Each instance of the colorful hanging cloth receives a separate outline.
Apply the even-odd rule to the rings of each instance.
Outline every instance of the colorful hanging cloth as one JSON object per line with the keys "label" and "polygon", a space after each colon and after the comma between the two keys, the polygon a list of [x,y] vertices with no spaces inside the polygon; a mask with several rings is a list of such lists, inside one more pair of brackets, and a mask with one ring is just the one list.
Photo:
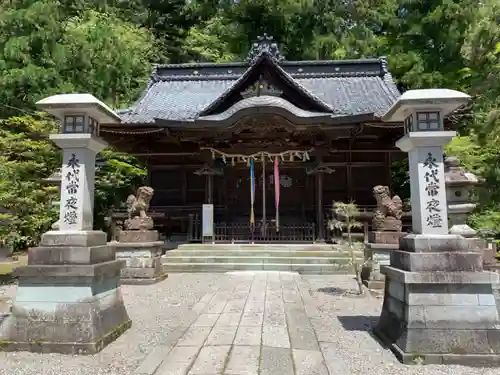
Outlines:
{"label": "colorful hanging cloth", "polygon": [[250,161],[250,195],[251,205],[250,220],[250,224],[251,228],[254,228],[255,224],[254,206],[255,198],[255,186],[254,165],[254,161],[252,158]]}
{"label": "colorful hanging cloth", "polygon": [[280,192],[280,186],[279,165],[279,161],[277,156],[276,155],[274,162],[274,175],[275,197],[276,219],[276,230],[279,231],[279,214]]}

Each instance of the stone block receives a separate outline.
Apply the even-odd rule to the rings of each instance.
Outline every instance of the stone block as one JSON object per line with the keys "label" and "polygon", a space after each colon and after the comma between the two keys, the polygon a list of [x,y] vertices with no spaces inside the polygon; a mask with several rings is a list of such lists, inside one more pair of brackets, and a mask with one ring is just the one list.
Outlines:
{"label": "stone block", "polygon": [[485,272],[411,272],[398,269],[391,266],[381,266],[381,273],[390,279],[405,283],[406,284],[458,284],[487,284],[498,283],[499,275],[493,272],[483,271]]}
{"label": "stone block", "polygon": [[394,280],[389,280],[388,283],[387,287],[387,291],[388,295],[392,296],[400,301],[405,302],[406,300],[406,291],[405,286],[406,285],[401,282]]}
{"label": "stone block", "polygon": [[400,237],[401,238],[405,233],[401,232],[387,231],[374,231],[369,233],[369,240],[371,243],[390,244],[395,244],[395,245],[399,244]]}
{"label": "stone block", "polygon": [[163,270],[161,262],[161,255],[163,242],[158,241],[148,242],[137,243],[131,242],[127,243],[115,242],[111,244],[115,248],[116,254],[116,258],[125,261],[125,267],[121,270],[122,284],[151,284],[165,279],[167,275]]}
{"label": "stone block", "polygon": [[499,321],[498,313],[496,306],[460,305],[454,306],[427,306],[423,307],[425,315],[425,326],[428,328],[442,329],[465,330],[498,329]]}
{"label": "stone block", "polygon": [[441,293],[435,293],[425,292],[419,293],[409,292],[406,298],[406,302],[410,305],[424,305],[439,306],[443,308],[447,306],[459,306],[463,307],[472,306],[477,306],[479,302],[478,294],[454,293],[446,292],[446,289],[443,289]]}
{"label": "stone block", "polygon": [[42,235],[40,243],[41,247],[53,246],[90,247],[106,245],[107,239],[106,233],[99,231],[48,231]]}
{"label": "stone block", "polygon": [[118,237],[118,242],[131,243],[145,243],[158,241],[159,237],[158,231],[154,230],[146,230],[142,231],[138,230],[125,230],[119,232]]}
{"label": "stone block", "polygon": [[117,276],[124,265],[124,261],[116,260],[87,265],[30,265],[18,268],[14,271],[14,275],[25,280],[26,283],[41,284],[53,283],[57,281],[58,285],[69,284],[92,283],[96,280],[111,279]]}
{"label": "stone block", "polygon": [[415,252],[429,252],[433,253],[438,252],[452,252],[459,251],[463,252],[474,251],[475,247],[472,247],[472,244],[463,237],[459,235],[443,234],[424,235],[420,234],[408,234],[405,236],[400,238],[400,249],[404,251]]}
{"label": "stone block", "polygon": [[115,253],[113,248],[106,245],[87,247],[63,246],[49,246],[30,248],[28,258],[28,265],[64,265],[93,264],[115,260]]}
{"label": "stone block", "polygon": [[481,254],[477,252],[452,252],[430,253],[419,253],[404,251],[394,251],[390,253],[390,263],[392,267],[407,271],[416,272],[449,271],[457,271],[474,272],[483,270]]}
{"label": "stone block", "polygon": [[405,331],[396,342],[397,346],[403,351],[407,353],[431,353],[454,354],[485,354],[500,353],[500,341],[498,335],[493,335],[490,339],[489,334],[490,330],[479,330],[435,329],[413,328]]}
{"label": "stone block", "polygon": [[[119,273],[123,263],[118,260],[94,265],[62,266],[28,266],[23,268],[19,275],[19,284],[10,315],[0,323],[0,349],[8,351],[17,350],[26,350],[38,352],[55,352],[67,354],[91,354],[96,353],[130,327],[131,323],[125,308],[119,286]],[[66,277],[65,272],[71,274]]]}

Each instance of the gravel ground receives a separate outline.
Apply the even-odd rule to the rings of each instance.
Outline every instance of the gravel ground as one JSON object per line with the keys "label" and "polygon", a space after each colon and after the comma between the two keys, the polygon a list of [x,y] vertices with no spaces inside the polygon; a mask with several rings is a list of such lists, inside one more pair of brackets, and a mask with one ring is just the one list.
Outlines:
{"label": "gravel ground", "polygon": [[[124,375],[130,375],[134,374],[141,361],[155,346],[172,340],[176,334],[175,327],[182,325],[183,319],[189,319],[191,307],[204,295],[213,290],[224,274],[171,274],[168,279],[158,284],[145,286],[122,286],[123,297],[130,317],[132,321],[132,327],[114,342],[96,355],[88,356],[74,356],[54,354],[37,354],[25,352],[13,353],[0,353],[0,375],[99,375],[103,374]],[[5,295],[13,296],[15,292],[15,286],[0,286],[0,296]]]}
{"label": "gravel ground", "polygon": [[318,335],[319,341],[326,340],[332,352],[341,360],[345,362],[352,374],[393,375],[499,375],[500,369],[476,368],[461,366],[439,366],[435,365],[419,366],[406,366],[398,362],[390,351],[382,348],[369,333],[368,329],[378,321],[383,301],[383,297],[370,296],[360,297],[354,294],[357,289],[355,282],[351,276],[301,276],[309,282],[312,294],[318,305],[321,317],[317,322],[313,321],[313,325]]}
{"label": "gravel ground", "polygon": [[[0,353],[0,375],[70,375],[83,374],[87,375],[110,374],[123,375],[136,374],[136,370],[148,353],[158,345],[168,345],[176,342],[179,337],[179,332],[175,327],[184,326],[196,313],[191,309],[203,296],[231,283],[234,277],[221,274],[172,274],[168,279],[156,285],[144,286],[123,286],[122,290],[129,314],[133,322],[132,328],[97,355],[89,356],[69,356],[53,354],[11,353]],[[338,368],[344,368],[342,375],[360,374],[385,375],[495,375],[500,373],[498,369],[473,368],[458,366],[402,366],[389,351],[382,349],[367,331],[379,316],[382,299],[372,296],[359,297],[352,294],[355,289],[355,282],[350,276],[302,276],[302,280],[308,283],[312,298],[319,311],[319,316],[311,320],[327,362],[331,364],[338,364]],[[15,293],[15,286],[0,286],[0,300],[4,300]]]}

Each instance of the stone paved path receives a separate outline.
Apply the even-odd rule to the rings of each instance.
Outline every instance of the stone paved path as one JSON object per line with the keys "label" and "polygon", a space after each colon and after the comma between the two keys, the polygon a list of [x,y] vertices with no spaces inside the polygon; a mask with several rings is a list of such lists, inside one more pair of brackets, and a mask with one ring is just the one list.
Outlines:
{"label": "stone paved path", "polygon": [[[367,332],[379,318],[382,299],[368,295],[361,297],[352,294],[356,287],[353,277],[348,275],[304,275],[270,272],[264,273],[208,274],[171,274],[168,279],[156,284],[143,286],[125,285],[121,287],[127,309],[133,323],[131,328],[98,354],[86,356],[72,356],[56,354],[39,354],[26,352],[10,353],[0,352],[0,375],[149,375],[222,374],[241,375],[256,374],[291,375],[298,374],[315,375],[499,375],[498,369],[473,368],[460,366],[405,366],[399,363],[391,352],[381,347]],[[2,285],[0,289],[0,297],[7,301],[15,295],[15,285]]]}
{"label": "stone paved path", "polygon": [[[143,362],[138,370],[138,374],[173,375],[181,374],[196,375],[217,375],[221,374],[234,375],[286,375],[328,375],[327,362],[310,319],[319,318],[319,312],[305,282],[295,273],[272,273],[238,274],[231,278],[232,283],[221,283],[218,290],[204,295],[192,310],[198,314],[175,344],[157,347]],[[347,374],[338,361],[329,375]]]}

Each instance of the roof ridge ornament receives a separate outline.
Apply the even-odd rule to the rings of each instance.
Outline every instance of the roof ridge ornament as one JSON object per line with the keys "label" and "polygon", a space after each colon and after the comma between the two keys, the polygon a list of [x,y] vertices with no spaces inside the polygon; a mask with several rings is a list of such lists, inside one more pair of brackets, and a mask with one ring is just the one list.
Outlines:
{"label": "roof ridge ornament", "polygon": [[284,56],[280,52],[278,44],[274,40],[273,36],[269,36],[265,32],[263,36],[258,36],[257,41],[252,46],[248,54],[247,59],[247,63],[254,64],[260,56],[264,53],[266,53],[273,59],[277,62],[281,62],[284,60]]}
{"label": "roof ridge ornament", "polygon": [[248,87],[245,91],[241,92],[241,96],[245,99],[250,97],[269,96],[275,96],[279,97],[282,93],[282,90],[280,90],[268,82],[261,76],[260,76],[259,80],[253,84]]}

